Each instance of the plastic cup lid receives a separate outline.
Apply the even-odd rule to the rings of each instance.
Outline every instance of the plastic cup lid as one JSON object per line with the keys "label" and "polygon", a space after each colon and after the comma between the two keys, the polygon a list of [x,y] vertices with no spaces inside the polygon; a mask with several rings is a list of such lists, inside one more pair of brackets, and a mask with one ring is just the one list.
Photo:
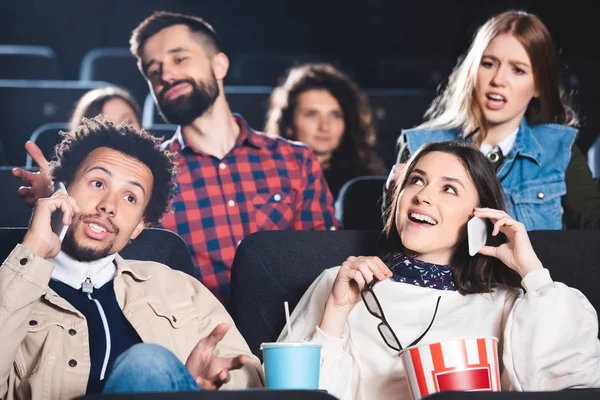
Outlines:
{"label": "plastic cup lid", "polygon": [[275,348],[292,348],[297,347],[318,348],[322,348],[322,345],[317,343],[301,342],[271,342],[267,343],[261,343],[260,350],[264,349]]}

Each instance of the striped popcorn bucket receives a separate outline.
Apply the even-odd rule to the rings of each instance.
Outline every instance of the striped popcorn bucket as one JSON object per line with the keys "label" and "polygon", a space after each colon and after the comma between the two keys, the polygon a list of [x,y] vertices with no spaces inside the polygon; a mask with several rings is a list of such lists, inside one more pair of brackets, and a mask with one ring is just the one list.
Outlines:
{"label": "striped popcorn bucket", "polygon": [[494,338],[457,339],[404,349],[400,354],[413,400],[418,400],[431,394],[444,391],[501,391],[498,358],[498,340]]}

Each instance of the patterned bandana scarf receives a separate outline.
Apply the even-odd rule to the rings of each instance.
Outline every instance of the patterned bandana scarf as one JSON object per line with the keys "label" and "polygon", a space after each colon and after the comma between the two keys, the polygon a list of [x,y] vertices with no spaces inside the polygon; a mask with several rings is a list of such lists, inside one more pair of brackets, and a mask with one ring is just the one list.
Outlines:
{"label": "patterned bandana scarf", "polygon": [[418,286],[438,289],[456,291],[455,284],[453,280],[452,269],[451,265],[439,265],[426,262],[409,257],[400,252],[395,252],[387,263],[388,266],[393,273],[392,279],[396,281],[411,284]]}

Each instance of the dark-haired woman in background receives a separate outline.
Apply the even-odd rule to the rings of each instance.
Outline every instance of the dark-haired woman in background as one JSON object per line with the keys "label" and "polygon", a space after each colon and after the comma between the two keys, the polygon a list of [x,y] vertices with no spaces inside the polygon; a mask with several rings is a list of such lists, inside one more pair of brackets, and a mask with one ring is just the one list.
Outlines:
{"label": "dark-haired woman in background", "polygon": [[[69,130],[75,130],[84,118],[92,118],[101,114],[108,120],[116,124],[127,123],[132,125],[136,128],[141,128],[141,110],[131,94],[125,90],[114,86],[92,89],[81,97],[76,106],[69,123]],[[32,207],[39,198],[48,197],[52,194],[51,181],[48,175],[49,162],[45,157],[41,149],[33,142],[28,141],[25,145],[26,150],[39,167],[39,172],[32,172],[19,168],[13,169],[13,175],[23,182],[24,186],[19,187],[18,193]]]}
{"label": "dark-haired woman in background", "polygon": [[375,134],[372,118],[372,112],[365,95],[353,80],[334,67],[328,64],[307,64],[293,67],[283,79],[281,85],[274,90],[271,96],[265,132],[278,135],[305,143],[315,153],[321,164],[331,192],[335,198],[344,184],[351,179],[358,176],[385,174],[384,165],[374,150]]}
{"label": "dark-haired woman in background", "polygon": [[83,118],[93,118],[101,114],[108,120],[118,125],[124,122],[131,124],[136,128],[141,128],[141,123],[142,115],[140,107],[136,102],[131,94],[125,90],[117,87],[112,86],[103,88],[94,89],[86,93],[78,102],[69,123],[69,129],[73,130],[78,127]]}

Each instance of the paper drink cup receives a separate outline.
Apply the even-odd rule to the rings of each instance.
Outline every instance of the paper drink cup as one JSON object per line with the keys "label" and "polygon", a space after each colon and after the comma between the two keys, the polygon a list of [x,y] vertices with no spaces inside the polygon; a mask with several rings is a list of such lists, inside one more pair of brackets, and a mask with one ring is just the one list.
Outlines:
{"label": "paper drink cup", "polygon": [[317,390],[319,385],[319,379],[321,356],[321,344],[308,343],[304,342],[276,342],[274,343],[263,343],[260,347],[263,353],[263,361],[267,388],[272,389],[298,389]]}

